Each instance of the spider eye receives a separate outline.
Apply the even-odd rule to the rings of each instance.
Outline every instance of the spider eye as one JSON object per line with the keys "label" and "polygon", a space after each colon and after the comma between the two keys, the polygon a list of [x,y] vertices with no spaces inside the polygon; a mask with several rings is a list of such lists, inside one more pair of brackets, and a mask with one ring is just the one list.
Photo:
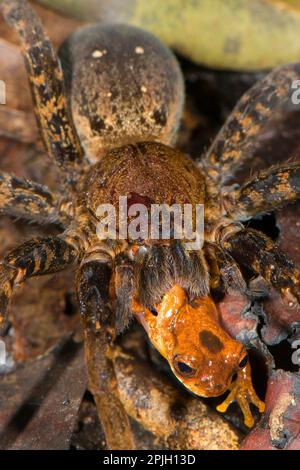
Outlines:
{"label": "spider eye", "polygon": [[244,368],[246,365],[248,361],[248,357],[247,355],[240,361],[239,366],[239,368]]}
{"label": "spider eye", "polygon": [[174,365],[176,370],[181,376],[188,377],[195,375],[196,371],[196,369],[195,369],[185,362],[184,359],[180,359],[180,358],[175,356],[174,359]]}

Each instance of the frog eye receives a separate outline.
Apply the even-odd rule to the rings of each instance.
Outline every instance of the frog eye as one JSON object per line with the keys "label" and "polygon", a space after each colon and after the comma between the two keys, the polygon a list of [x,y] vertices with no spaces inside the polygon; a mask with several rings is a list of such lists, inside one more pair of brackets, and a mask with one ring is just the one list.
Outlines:
{"label": "frog eye", "polygon": [[159,315],[158,314],[158,312],[155,307],[150,307],[149,309],[151,313],[155,316]]}
{"label": "frog eye", "polygon": [[248,361],[248,357],[246,354],[242,360],[241,360],[239,364],[239,368],[244,368],[246,365]]}
{"label": "frog eye", "polygon": [[188,377],[194,376],[196,373],[196,369],[195,369],[188,364],[187,363],[184,359],[179,356],[175,356],[174,359],[174,365],[175,369],[181,376]]}

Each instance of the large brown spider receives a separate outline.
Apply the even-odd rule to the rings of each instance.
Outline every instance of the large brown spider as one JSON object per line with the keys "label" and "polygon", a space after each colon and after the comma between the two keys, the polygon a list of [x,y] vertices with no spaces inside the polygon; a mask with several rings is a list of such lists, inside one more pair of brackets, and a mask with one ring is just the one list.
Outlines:
{"label": "large brown spider", "polygon": [[[287,164],[260,172],[240,186],[224,187],[230,178],[250,157],[258,134],[274,110],[289,100],[291,82],[300,77],[300,65],[294,64],[275,70],[243,96],[197,168],[188,157],[168,146],[174,137],[182,106],[182,82],[180,72],[173,56],[151,36],[129,27],[87,27],[71,36],[61,51],[64,73],[49,41],[45,36],[39,20],[25,0],[3,0],[1,9],[6,19],[19,33],[35,105],[35,111],[47,151],[62,172],[64,196],[53,195],[45,186],[4,174],[0,175],[1,212],[40,222],[57,220],[65,229],[61,235],[31,240],[8,252],[0,266],[0,320],[5,323],[8,304],[15,286],[29,277],[52,273],[78,265],[76,283],[84,333],[89,382],[110,448],[134,447],[127,416],[119,398],[111,353],[115,336],[124,330],[134,314],[141,320],[154,344],[167,359],[176,376],[191,390],[201,396],[218,396],[230,388],[230,394],[219,408],[223,412],[233,400],[237,400],[243,410],[247,426],[254,424],[248,402],[253,402],[262,412],[264,407],[252,387],[250,368],[244,346],[222,330],[211,294],[215,290],[232,288],[251,298],[256,295],[248,286],[239,268],[247,267],[279,291],[282,296],[297,303],[300,299],[299,272],[269,238],[260,231],[243,227],[241,222],[294,201],[300,196],[300,164]],[[96,231],[98,205],[109,202],[117,206],[120,196],[127,196],[130,203],[205,204],[205,244],[200,250],[188,251],[179,240],[99,240]],[[138,67],[136,58],[144,55],[146,59]],[[159,87],[153,85],[155,73]]]}

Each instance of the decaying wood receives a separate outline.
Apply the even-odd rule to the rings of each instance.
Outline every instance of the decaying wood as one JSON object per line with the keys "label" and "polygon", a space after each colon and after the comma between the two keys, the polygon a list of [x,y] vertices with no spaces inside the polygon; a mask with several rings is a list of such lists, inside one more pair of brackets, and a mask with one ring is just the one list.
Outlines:
{"label": "decaying wood", "polygon": [[212,410],[198,398],[187,395],[175,386],[162,374],[152,368],[147,362],[138,360],[131,354],[116,348],[114,362],[122,401],[128,414],[142,425],[146,429],[162,440],[168,448],[176,450],[191,449],[219,449],[229,449],[233,450],[238,449],[240,435],[222,417]]}

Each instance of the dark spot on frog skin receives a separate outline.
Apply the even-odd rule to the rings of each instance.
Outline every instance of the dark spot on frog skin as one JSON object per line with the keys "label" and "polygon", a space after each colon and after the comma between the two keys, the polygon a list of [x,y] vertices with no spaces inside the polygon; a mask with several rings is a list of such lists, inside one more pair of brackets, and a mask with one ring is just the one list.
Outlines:
{"label": "dark spot on frog skin", "polygon": [[213,353],[217,353],[221,351],[224,347],[223,343],[219,340],[219,338],[209,331],[208,330],[204,330],[199,333],[199,335],[200,341],[205,348],[210,352]]}

